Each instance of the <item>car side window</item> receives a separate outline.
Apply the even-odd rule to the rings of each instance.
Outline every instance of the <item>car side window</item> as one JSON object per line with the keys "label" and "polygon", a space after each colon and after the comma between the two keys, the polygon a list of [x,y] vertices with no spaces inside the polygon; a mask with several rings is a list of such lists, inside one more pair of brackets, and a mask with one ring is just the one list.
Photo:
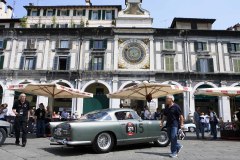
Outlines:
{"label": "car side window", "polygon": [[115,115],[118,121],[119,120],[127,120],[134,119],[133,114],[132,116],[132,112],[126,111],[123,111],[115,113]]}

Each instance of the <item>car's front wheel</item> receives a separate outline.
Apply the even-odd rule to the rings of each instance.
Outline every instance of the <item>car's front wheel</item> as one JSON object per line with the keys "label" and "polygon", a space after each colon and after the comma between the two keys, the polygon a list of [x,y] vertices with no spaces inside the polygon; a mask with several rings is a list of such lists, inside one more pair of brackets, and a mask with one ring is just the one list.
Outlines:
{"label": "car's front wheel", "polygon": [[154,142],[157,146],[162,147],[166,147],[170,144],[170,140],[166,131],[162,131],[161,130],[160,135],[157,141]]}
{"label": "car's front wheel", "polygon": [[107,153],[111,151],[114,146],[114,140],[113,135],[107,132],[103,132],[103,133],[98,134],[95,139],[93,144],[93,148],[96,153]]}
{"label": "car's front wheel", "polygon": [[2,128],[0,128],[0,146],[5,142],[7,135],[6,131]]}

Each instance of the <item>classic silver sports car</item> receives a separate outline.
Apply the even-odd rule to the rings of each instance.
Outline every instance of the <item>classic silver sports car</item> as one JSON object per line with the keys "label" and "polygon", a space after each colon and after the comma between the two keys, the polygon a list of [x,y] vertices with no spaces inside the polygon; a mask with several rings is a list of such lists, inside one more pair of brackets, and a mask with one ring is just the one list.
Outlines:
{"label": "classic silver sports car", "polygon": [[105,153],[111,151],[114,146],[121,145],[125,145],[132,144],[153,142],[160,147],[164,147],[168,146],[170,142],[166,131],[161,129],[159,121],[146,120],[142,120],[136,113],[136,112],[130,109],[106,109],[89,113],[84,116],[80,120],[72,122],[54,122],[50,123],[52,133],[52,137],[49,139],[53,142],[50,144],[61,144],[69,146],[88,145],[92,145],[95,152],[100,153]]}

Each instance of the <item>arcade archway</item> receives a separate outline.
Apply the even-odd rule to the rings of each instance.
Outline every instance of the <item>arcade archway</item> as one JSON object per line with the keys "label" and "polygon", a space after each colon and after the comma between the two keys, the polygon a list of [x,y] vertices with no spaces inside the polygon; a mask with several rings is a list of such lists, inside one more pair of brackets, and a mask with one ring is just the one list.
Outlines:
{"label": "arcade archway", "polygon": [[[219,115],[218,102],[218,97],[214,96],[199,95],[195,95],[195,111],[197,107],[200,107],[200,111],[204,113],[209,113],[209,107],[212,107],[215,112]],[[213,86],[206,84],[204,84],[200,86],[196,89],[207,88],[213,88]]]}
{"label": "arcade archway", "polygon": [[105,109],[109,108],[109,98],[107,98],[107,94],[109,93],[109,89],[104,85],[96,82],[97,83],[90,84],[90,85],[86,87],[85,92],[93,93],[93,98],[90,98],[84,99],[83,108],[83,114],[85,114],[95,110]]}

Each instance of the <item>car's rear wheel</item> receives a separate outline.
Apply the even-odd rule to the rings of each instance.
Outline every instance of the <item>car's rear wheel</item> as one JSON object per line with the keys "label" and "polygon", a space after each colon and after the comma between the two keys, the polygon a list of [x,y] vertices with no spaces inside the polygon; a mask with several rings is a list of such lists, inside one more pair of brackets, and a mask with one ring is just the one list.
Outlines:
{"label": "car's rear wheel", "polygon": [[160,147],[166,147],[170,144],[170,140],[166,131],[162,131],[161,130],[160,135],[157,141],[153,142],[156,143],[154,144]]}
{"label": "car's rear wheel", "polygon": [[193,133],[194,131],[195,133],[195,128],[193,127],[189,127],[189,131]]}
{"label": "car's rear wheel", "polygon": [[5,142],[7,135],[6,131],[2,128],[0,128],[0,146]]}
{"label": "car's rear wheel", "polygon": [[93,148],[96,153],[107,153],[112,150],[112,149],[114,146],[114,139],[112,134],[107,132],[103,132],[103,133],[98,134],[95,139],[93,144]]}

